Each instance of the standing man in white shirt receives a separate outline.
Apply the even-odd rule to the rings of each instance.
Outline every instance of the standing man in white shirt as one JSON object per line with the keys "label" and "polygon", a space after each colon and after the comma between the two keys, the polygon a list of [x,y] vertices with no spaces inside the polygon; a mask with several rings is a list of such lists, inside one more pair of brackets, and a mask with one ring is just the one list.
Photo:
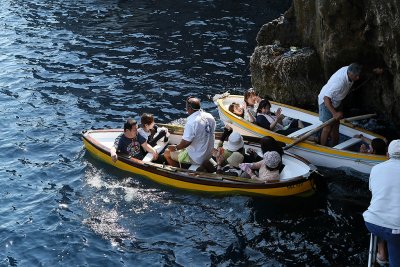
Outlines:
{"label": "standing man in white shirt", "polygon": [[389,160],[376,165],[371,170],[369,181],[369,188],[372,194],[372,196],[369,207],[363,214],[366,226],[370,232],[374,234],[387,242],[390,266],[400,266],[400,140],[394,140],[389,144],[388,151]]}
{"label": "standing man in white shirt", "polygon": [[181,142],[177,145],[170,145],[163,155],[170,166],[180,167],[180,163],[201,165],[210,159],[212,155],[212,151],[214,147],[215,136],[214,136],[216,125],[214,117],[210,114],[202,110],[200,104],[200,99],[193,97],[189,97],[186,102],[186,109],[189,116],[187,120]]}
{"label": "standing man in white shirt", "polygon": [[318,95],[319,115],[319,119],[323,122],[325,122],[332,118],[335,118],[335,122],[323,128],[320,139],[320,144],[325,146],[327,143],[328,137],[331,136],[333,146],[337,145],[339,140],[339,129],[340,121],[343,117],[343,113],[340,106],[342,100],[346,97],[349,92],[351,87],[355,81],[359,80],[362,67],[356,63],[351,63],[353,64],[341,68],[333,74]]}

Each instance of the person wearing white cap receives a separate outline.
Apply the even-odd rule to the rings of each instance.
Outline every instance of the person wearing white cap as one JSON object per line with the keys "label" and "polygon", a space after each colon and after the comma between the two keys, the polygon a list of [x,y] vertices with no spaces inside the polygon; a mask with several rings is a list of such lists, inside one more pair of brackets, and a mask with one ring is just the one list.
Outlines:
{"label": "person wearing white cap", "polygon": [[215,156],[218,166],[219,167],[224,166],[228,164],[227,159],[231,156],[233,152],[238,152],[244,155],[244,144],[243,137],[237,132],[233,131],[229,136],[228,140],[229,141],[225,142],[225,147],[223,148],[214,149],[214,151],[213,155]]}
{"label": "person wearing white cap", "polygon": [[369,181],[369,188],[372,194],[372,198],[369,207],[363,214],[366,226],[370,232],[374,234],[387,242],[389,257],[389,266],[400,266],[400,139],[394,140],[389,144],[388,153],[389,160],[376,165],[371,170]]}
{"label": "person wearing white cap", "polygon": [[[243,163],[239,165],[240,169],[241,169],[245,172],[253,179],[266,182],[270,182],[279,180],[279,169],[282,159],[279,153],[275,151],[269,151],[264,153],[263,160],[255,163]],[[259,170],[258,176],[251,171],[255,169]]]}

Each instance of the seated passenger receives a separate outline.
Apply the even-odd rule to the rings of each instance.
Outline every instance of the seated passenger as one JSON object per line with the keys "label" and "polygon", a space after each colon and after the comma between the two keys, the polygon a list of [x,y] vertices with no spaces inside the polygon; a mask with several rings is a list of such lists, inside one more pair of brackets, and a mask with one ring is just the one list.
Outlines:
{"label": "seated passenger", "polygon": [[226,125],[225,124],[223,131],[222,136],[221,134],[220,141],[218,143],[218,147],[222,147],[224,142],[225,142],[225,141],[230,135],[233,131],[233,130],[230,126]]}
{"label": "seated passenger", "polygon": [[157,160],[158,154],[147,142],[145,138],[138,134],[137,122],[133,119],[128,119],[124,125],[124,133],[122,133],[116,138],[113,146],[110,151],[111,157],[113,162],[117,162],[118,158],[117,152],[123,154],[125,154],[136,159],[141,160],[143,159],[144,155],[141,149],[141,147],[146,151],[153,154],[153,158]]}
{"label": "seated passenger", "polygon": [[[266,182],[271,182],[279,180],[279,172],[280,166],[282,159],[278,152],[274,151],[270,151],[263,154],[263,160],[255,163],[243,163],[239,165],[240,169],[241,169],[249,175],[251,179]],[[258,170],[258,175],[253,173],[253,170]]]}
{"label": "seated passenger", "polygon": [[219,158],[219,160],[217,160],[217,168],[216,172],[221,174],[235,176],[240,176],[244,172],[239,168],[239,164],[243,163],[244,157],[240,152],[233,152],[226,160],[228,164],[224,166],[222,161],[220,160],[223,158]]}
{"label": "seated passenger", "polygon": [[222,166],[223,166],[228,163],[226,161],[228,157],[232,155],[232,153],[237,152],[241,153],[243,156],[245,152],[244,149],[244,144],[243,137],[237,132],[232,132],[229,136],[228,141],[225,146],[225,149],[221,147],[217,147],[219,148],[213,150],[213,155],[216,159],[218,161],[216,162],[221,161]]}
{"label": "seated passenger", "polygon": [[[282,157],[284,153],[283,148],[285,145],[285,143],[278,141],[276,141],[273,137],[269,136],[264,136],[264,137],[260,139],[261,151],[263,154],[270,151],[274,151],[278,152],[281,157]],[[247,151],[248,155],[249,153],[250,162],[253,162],[262,160],[262,157],[258,155],[256,151],[254,149],[250,148]]]}
{"label": "seated passenger", "polygon": [[168,131],[169,130],[164,127],[158,127],[155,125],[154,118],[153,114],[143,113],[141,117],[141,126],[138,130],[139,134],[146,139],[148,144],[154,147],[157,143],[162,137],[166,137],[166,139],[169,134]]}
{"label": "seated passenger", "polygon": [[242,106],[240,104],[233,102],[233,103],[229,105],[228,110],[232,113],[242,118],[244,118],[244,110]]}
{"label": "seated passenger", "polygon": [[367,153],[379,155],[386,155],[387,150],[387,146],[385,141],[383,139],[379,138],[375,138],[371,140],[367,138],[361,134],[356,134],[358,135],[354,135],[354,138],[359,138],[368,145],[368,148],[365,144],[361,144],[359,152],[363,153]]}
{"label": "seated passenger", "polygon": [[256,124],[266,129],[271,130],[280,134],[287,135],[296,131],[304,127],[301,121],[296,119],[292,120],[284,116],[281,111],[281,108],[278,108],[277,112],[273,113],[270,111],[271,105],[268,100],[265,99],[260,102],[257,109]]}
{"label": "seated passenger", "polygon": [[244,111],[244,119],[253,123],[256,119],[258,103],[260,103],[261,99],[256,93],[254,89],[250,88],[252,89],[247,90],[244,95],[244,101],[243,105]]}
{"label": "seated passenger", "polygon": [[186,122],[180,143],[176,145],[170,145],[163,155],[170,166],[179,167],[181,163],[188,164],[198,164],[204,166],[201,168],[209,169],[209,160],[212,156],[212,152],[214,148],[216,123],[214,118],[211,114],[206,112],[201,109],[201,104],[200,99],[193,97],[189,97],[186,101],[186,110],[189,115]]}

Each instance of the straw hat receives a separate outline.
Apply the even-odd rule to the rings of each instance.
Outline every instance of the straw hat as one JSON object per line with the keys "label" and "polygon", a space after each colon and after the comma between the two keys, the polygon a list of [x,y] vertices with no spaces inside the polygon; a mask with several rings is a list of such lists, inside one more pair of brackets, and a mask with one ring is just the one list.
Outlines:
{"label": "straw hat", "polygon": [[230,165],[235,167],[239,167],[239,164],[243,162],[244,158],[244,157],[241,153],[237,152],[233,152],[227,159],[227,161]]}
{"label": "straw hat", "polygon": [[263,154],[264,163],[265,163],[267,167],[274,169],[278,167],[281,161],[281,157],[279,153],[275,151],[270,151]]}
{"label": "straw hat", "polygon": [[230,150],[231,151],[236,151],[243,147],[244,145],[243,137],[238,133],[236,132],[232,132],[229,137],[226,145],[226,149]]}
{"label": "straw hat", "polygon": [[391,158],[395,158],[399,159],[400,157],[400,139],[398,139],[390,142],[388,149],[388,153]]}

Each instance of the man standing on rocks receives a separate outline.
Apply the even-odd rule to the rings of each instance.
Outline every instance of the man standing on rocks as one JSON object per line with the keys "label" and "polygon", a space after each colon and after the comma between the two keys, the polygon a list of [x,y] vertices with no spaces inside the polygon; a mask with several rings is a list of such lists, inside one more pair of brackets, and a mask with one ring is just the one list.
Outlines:
{"label": "man standing on rocks", "polygon": [[325,122],[332,118],[336,118],[334,122],[324,127],[321,134],[320,140],[320,144],[325,146],[329,137],[331,137],[332,145],[333,146],[337,145],[339,140],[339,130],[340,120],[343,116],[341,105],[342,100],[346,97],[349,92],[351,87],[355,81],[359,80],[362,68],[358,63],[353,63],[348,66],[343,67],[334,73],[323,87],[318,96],[319,118],[322,122]]}

